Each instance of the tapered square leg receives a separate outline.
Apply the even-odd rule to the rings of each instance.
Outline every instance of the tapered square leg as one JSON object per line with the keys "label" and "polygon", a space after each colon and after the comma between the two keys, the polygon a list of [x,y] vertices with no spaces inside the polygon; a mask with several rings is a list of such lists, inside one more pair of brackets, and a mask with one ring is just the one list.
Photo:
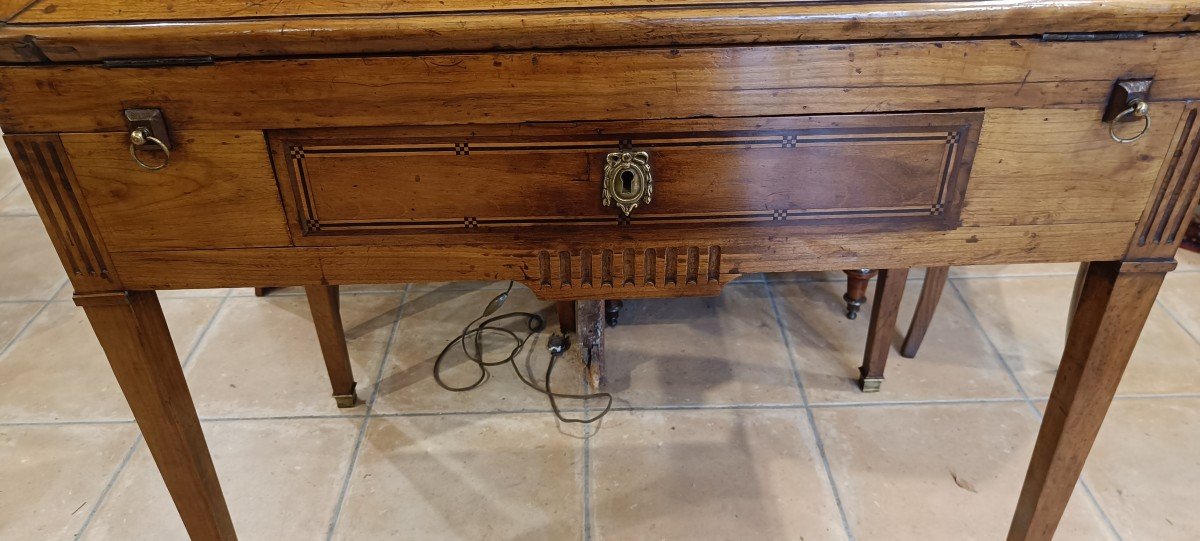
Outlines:
{"label": "tapered square leg", "polygon": [[1009,541],[1048,540],[1052,538],[1075,486],[1166,273],[1174,267],[1174,262],[1131,263],[1127,262],[1100,262],[1087,265],[1078,292],[1076,306],[1069,325],[1067,341],[1008,536]]}
{"label": "tapered square leg", "polygon": [[199,540],[235,540],[236,535],[182,369],[155,292],[137,291],[76,295],[75,300],[84,310],[104,351],[190,537]]}
{"label": "tapered square leg", "polygon": [[879,272],[871,315],[863,364],[860,368],[860,388],[865,392],[879,392],[882,383],[888,355],[891,348],[893,335],[909,269],[902,269],[886,269]]}
{"label": "tapered square leg", "polygon": [[340,312],[339,286],[306,286],[305,289],[316,331],[332,387],[332,394],[339,408],[347,408],[354,407],[358,401],[347,344]]}

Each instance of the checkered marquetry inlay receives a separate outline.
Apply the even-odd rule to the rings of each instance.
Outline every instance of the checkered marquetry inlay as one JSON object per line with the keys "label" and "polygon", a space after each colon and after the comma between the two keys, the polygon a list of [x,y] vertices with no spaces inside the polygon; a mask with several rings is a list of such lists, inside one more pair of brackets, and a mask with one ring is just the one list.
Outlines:
{"label": "checkered marquetry inlay", "polygon": [[[300,235],[395,234],[403,232],[487,231],[570,227],[647,229],[660,227],[739,226],[801,227],[806,223],[835,220],[860,222],[884,220],[926,221],[942,227],[955,227],[982,116],[979,112],[717,119],[578,124],[524,128],[472,126],[454,134],[449,127],[376,128],[369,136],[348,132],[340,140],[332,128],[267,133],[283,162],[277,169]],[[654,183],[653,202],[637,206],[629,217],[601,205],[605,156],[618,150],[647,152]],[[447,166],[442,156],[472,157]],[[342,201],[316,201],[340,192]],[[370,159],[370,167],[355,165],[356,161]]]}

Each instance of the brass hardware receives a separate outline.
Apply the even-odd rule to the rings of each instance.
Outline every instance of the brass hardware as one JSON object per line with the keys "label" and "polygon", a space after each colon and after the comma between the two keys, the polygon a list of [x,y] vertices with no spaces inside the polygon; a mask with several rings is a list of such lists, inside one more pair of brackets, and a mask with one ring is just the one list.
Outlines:
{"label": "brass hardware", "polygon": [[[349,394],[341,395],[333,395],[338,408],[348,408],[355,407],[359,402],[355,388],[352,387]],[[355,381],[354,386],[358,385]]]}
{"label": "brass hardware", "polygon": [[[156,171],[164,168],[168,165],[170,158],[171,143],[164,118],[160,110],[156,109],[126,109],[124,113],[130,133],[130,154],[139,167],[149,171]],[[138,151],[157,151],[164,152],[164,159],[160,165],[151,165],[142,160],[138,155]]]}
{"label": "brass hardware", "polygon": [[[1118,81],[1115,85],[1102,119],[1109,124],[1109,135],[1115,141],[1121,143],[1131,143],[1139,139],[1149,130],[1151,121],[1149,113],[1149,95],[1153,79],[1148,79]],[[1119,124],[1135,122],[1142,121],[1141,130],[1135,135],[1131,137],[1123,137],[1117,134]]]}
{"label": "brass hardware", "polygon": [[883,377],[862,377],[859,382],[861,391],[865,393],[879,392],[884,379]]}
{"label": "brass hardware", "polygon": [[616,204],[627,217],[640,204],[647,204],[651,202],[653,186],[648,153],[640,151],[622,151],[607,154],[606,160],[602,199],[602,205],[609,206]]}
{"label": "brass hardware", "polygon": [[[1151,124],[1151,119],[1149,113],[1149,106],[1147,102],[1139,100],[1134,100],[1129,103],[1128,107],[1119,113],[1109,124],[1109,129],[1110,137],[1115,141],[1121,143],[1131,143],[1136,141],[1142,137],[1149,129]],[[1116,132],[1118,124],[1128,118],[1132,119],[1137,118],[1142,119],[1143,123],[1141,130],[1135,135],[1131,137],[1125,137],[1119,136]]]}
{"label": "brass hardware", "polygon": [[[130,133],[130,155],[138,166],[148,171],[157,171],[163,169],[169,164],[170,158],[170,150],[164,142],[157,138],[149,134],[149,130],[145,128],[137,128]],[[139,148],[144,146],[148,143],[153,145],[163,152],[164,156],[163,161],[157,165],[151,165],[146,163],[138,157]]]}

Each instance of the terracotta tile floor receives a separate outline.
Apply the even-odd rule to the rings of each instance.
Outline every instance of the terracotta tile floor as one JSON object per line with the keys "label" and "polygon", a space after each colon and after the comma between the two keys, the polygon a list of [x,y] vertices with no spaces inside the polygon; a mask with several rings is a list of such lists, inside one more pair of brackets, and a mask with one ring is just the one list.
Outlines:
{"label": "terracotta tile floor", "polygon": [[[620,325],[609,332],[610,379],[617,410],[598,427],[557,424],[543,400],[524,389],[504,370],[472,394],[450,394],[432,384],[431,363],[443,344],[495,294],[496,284],[439,284],[345,289],[344,316],[364,406],[340,411],[330,398],[305,303],[295,288],[259,300],[244,289],[163,293],[165,306],[236,525],[243,539],[779,539],[938,540],[1001,539],[1006,531],[1062,342],[1073,264],[956,268],[922,352],[915,361],[893,356],[882,393],[863,395],[853,384],[866,332],[866,318],[848,322],[841,314],[841,273],[754,276],[731,285],[717,298],[627,302]],[[0,184],[0,539],[183,539],[184,531],[91,332],[69,298],[64,275],[20,187],[4,172]],[[1193,540],[1200,528],[1200,279],[1200,257],[1186,253],[1165,287],[1059,533],[1059,539]],[[554,312],[521,288],[505,308]],[[544,366],[544,334],[522,360],[537,374]],[[566,364],[556,376],[562,389],[580,385],[578,366]],[[912,280],[901,317],[910,317],[920,280]]]}

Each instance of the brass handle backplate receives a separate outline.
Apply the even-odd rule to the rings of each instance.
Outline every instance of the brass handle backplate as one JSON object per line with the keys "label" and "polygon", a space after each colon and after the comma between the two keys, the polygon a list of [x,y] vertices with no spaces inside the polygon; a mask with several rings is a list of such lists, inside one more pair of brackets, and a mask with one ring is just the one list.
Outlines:
{"label": "brass handle backplate", "polygon": [[603,185],[602,202],[604,206],[616,205],[627,216],[640,204],[650,204],[652,196],[653,184],[648,153],[641,151],[623,151],[610,153],[606,157],[605,172]]}
{"label": "brass handle backplate", "polygon": [[[129,131],[129,152],[134,162],[140,167],[148,171],[157,171],[166,167],[170,163],[172,144],[162,112],[158,109],[125,109],[124,114]],[[154,164],[148,163],[140,157],[139,152],[160,152],[163,157]]]}
{"label": "brass handle backplate", "polygon": [[[1119,143],[1131,143],[1138,140],[1147,133],[1151,125],[1149,110],[1150,91],[1153,79],[1118,80],[1114,86],[1103,115],[1102,120],[1108,124],[1108,129],[1111,139]],[[1123,136],[1118,133],[1120,125],[1134,123],[1140,124],[1140,129],[1133,136]],[[1128,133],[1133,130],[1120,130]]]}

